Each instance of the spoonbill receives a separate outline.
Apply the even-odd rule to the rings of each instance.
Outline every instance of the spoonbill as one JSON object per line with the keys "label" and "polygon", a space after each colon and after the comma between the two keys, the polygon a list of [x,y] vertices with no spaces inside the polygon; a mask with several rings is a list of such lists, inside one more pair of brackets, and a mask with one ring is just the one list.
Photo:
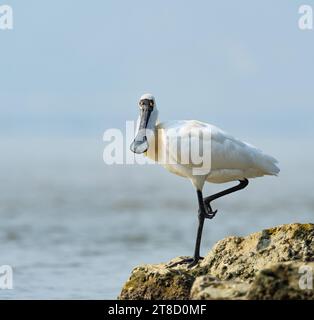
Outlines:
{"label": "spoonbill", "polygon": [[[140,113],[137,124],[137,133],[130,147],[131,151],[137,154],[144,154],[151,159],[161,163],[171,173],[190,179],[196,190],[199,208],[198,213],[198,226],[194,254],[192,258],[185,258],[171,265],[187,264],[191,267],[195,266],[201,258],[200,253],[201,238],[205,219],[213,219],[218,211],[211,208],[211,201],[245,188],[249,183],[248,179],[269,175],[277,175],[280,171],[277,165],[278,161],[250,144],[240,141],[213,125],[193,120],[185,120],[158,122],[158,112],[153,94],[146,93],[140,97],[139,103]],[[199,144],[203,152],[210,148],[210,169],[202,174],[195,174],[194,170],[200,166],[189,161],[183,163],[178,156],[178,152],[182,155],[193,152],[191,144]],[[205,182],[216,183],[227,183],[225,182],[238,181],[237,185],[212,195],[204,197],[202,192]],[[168,144],[175,139],[180,140],[180,147],[176,144]],[[201,129],[202,134],[198,134]]]}

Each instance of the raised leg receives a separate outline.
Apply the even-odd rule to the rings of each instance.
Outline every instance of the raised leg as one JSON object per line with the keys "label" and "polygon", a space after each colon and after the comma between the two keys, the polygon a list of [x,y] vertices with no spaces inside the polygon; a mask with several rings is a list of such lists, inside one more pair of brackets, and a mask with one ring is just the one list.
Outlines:
{"label": "raised leg", "polygon": [[240,190],[245,188],[248,184],[250,182],[246,178],[242,180],[239,180],[240,183],[236,186],[232,187],[205,198],[204,197],[205,214],[205,218],[211,219],[216,215],[217,211],[218,210],[213,211],[210,203],[214,200],[215,200],[221,197]]}

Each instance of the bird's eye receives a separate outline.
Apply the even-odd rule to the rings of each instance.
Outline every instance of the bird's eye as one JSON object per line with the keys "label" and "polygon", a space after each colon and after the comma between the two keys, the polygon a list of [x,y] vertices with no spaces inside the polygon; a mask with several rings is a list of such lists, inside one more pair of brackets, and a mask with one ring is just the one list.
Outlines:
{"label": "bird's eye", "polygon": [[154,104],[152,100],[150,103],[150,106],[153,106]]}

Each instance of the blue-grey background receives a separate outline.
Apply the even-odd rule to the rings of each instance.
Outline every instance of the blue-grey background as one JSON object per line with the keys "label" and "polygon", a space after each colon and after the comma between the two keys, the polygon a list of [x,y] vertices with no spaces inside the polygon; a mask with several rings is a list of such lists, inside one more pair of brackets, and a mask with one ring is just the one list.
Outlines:
{"label": "blue-grey background", "polygon": [[[202,250],[204,254],[218,240],[229,235],[243,235],[276,224],[313,221],[314,202],[312,188],[313,181],[314,93],[314,30],[301,31],[298,26],[300,4],[314,5],[314,1],[208,1],[73,1],[6,0],[1,2],[12,6],[14,13],[14,30],[0,32],[0,235],[0,264],[11,264],[14,269],[14,289],[9,291],[0,290],[0,298],[83,298],[92,299],[115,298],[132,268],[139,264],[165,261],[175,256],[192,254],[194,243],[197,209],[194,191],[189,182],[170,174],[158,166],[108,166],[101,160],[105,144],[102,140],[103,132],[109,128],[125,128],[125,121],[137,118],[137,100],[142,93],[151,92],[156,96],[161,120],[180,119],[197,119],[215,124],[236,136],[258,146],[278,159],[282,170],[279,178],[269,177],[252,181],[247,190],[214,203],[220,214],[206,225]],[[212,185],[205,188],[208,194],[224,187]]]}

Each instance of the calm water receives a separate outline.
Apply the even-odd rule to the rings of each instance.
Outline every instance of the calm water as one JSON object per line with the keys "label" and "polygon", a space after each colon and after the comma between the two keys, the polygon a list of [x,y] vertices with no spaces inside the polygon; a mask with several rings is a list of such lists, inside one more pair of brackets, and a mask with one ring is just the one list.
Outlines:
{"label": "calm water", "polygon": [[[171,175],[158,166],[106,166],[102,161],[103,144],[100,140],[88,140],[0,140],[1,153],[0,192],[0,265],[7,264],[12,265],[14,270],[14,290],[0,290],[0,298],[19,299],[72,299],[76,298],[99,299],[115,298],[133,267],[142,263],[154,263],[168,260],[175,256],[192,254],[193,250],[197,218],[197,203],[195,193],[190,183],[182,178]],[[314,202],[312,189],[313,177],[312,165],[314,160],[311,143],[292,141],[255,141],[256,144],[278,158],[282,171],[279,179],[271,177],[253,180],[248,189],[216,202],[213,207],[219,209],[217,217],[211,221],[206,221],[202,250],[203,254],[218,240],[229,235],[244,235],[262,228],[284,223],[297,222],[313,222]],[[221,189],[223,185],[207,185],[205,193],[209,194]]]}

